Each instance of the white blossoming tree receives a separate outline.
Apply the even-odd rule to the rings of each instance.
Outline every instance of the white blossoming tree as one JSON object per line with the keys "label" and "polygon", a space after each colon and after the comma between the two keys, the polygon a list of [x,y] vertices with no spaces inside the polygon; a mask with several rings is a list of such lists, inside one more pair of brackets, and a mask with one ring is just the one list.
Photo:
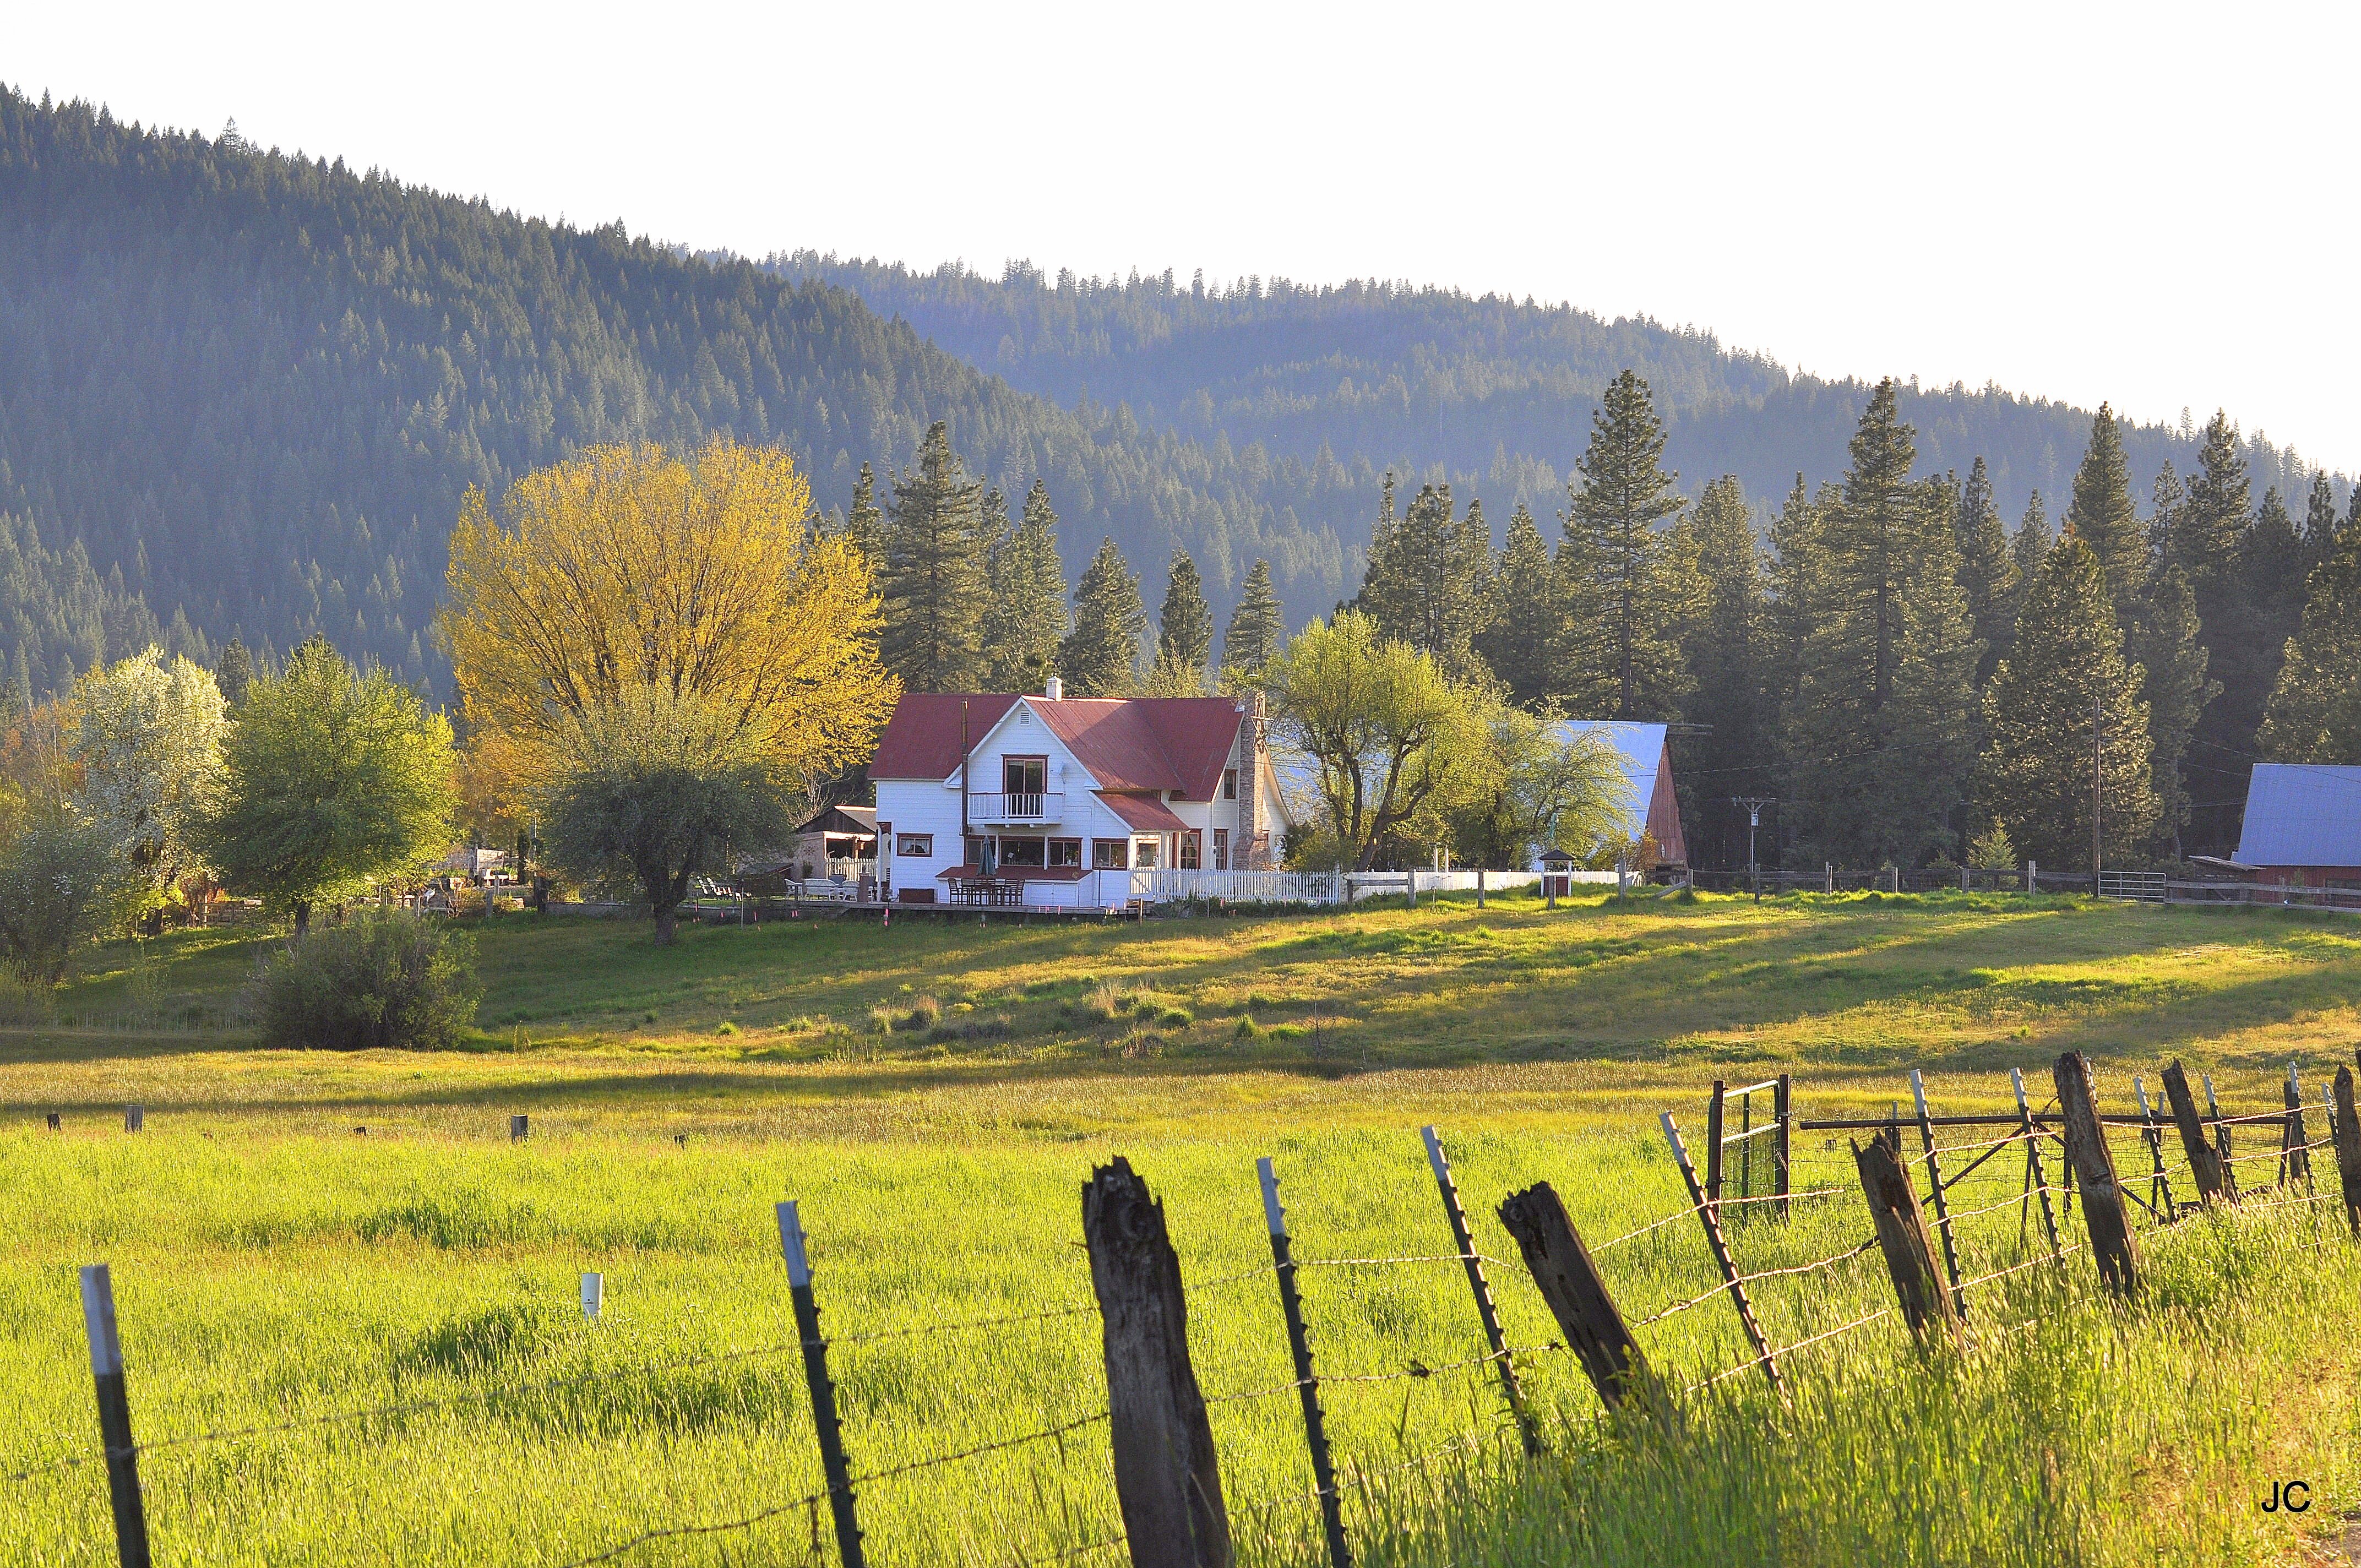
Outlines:
{"label": "white blossoming tree", "polygon": [[183,657],[166,658],[153,645],[139,654],[88,673],[75,686],[68,752],[82,773],[76,803],[84,817],[107,835],[150,910],[209,870],[189,839],[189,826],[215,795],[222,771],[221,745],[226,726],[224,697],[212,674]]}

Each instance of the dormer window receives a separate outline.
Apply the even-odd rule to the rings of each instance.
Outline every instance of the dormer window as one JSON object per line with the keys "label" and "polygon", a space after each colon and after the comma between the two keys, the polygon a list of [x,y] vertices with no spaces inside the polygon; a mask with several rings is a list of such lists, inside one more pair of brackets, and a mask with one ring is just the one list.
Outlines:
{"label": "dormer window", "polygon": [[1224,771],[1222,783],[1222,799],[1226,800],[1235,800],[1237,796],[1237,769],[1232,768]]}

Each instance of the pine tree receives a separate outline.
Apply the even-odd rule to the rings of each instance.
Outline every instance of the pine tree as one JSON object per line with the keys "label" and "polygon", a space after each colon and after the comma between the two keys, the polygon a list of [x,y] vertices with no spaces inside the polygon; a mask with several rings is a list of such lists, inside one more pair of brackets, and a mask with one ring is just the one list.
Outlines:
{"label": "pine tree", "polygon": [[2198,472],[2190,484],[2186,504],[2180,509],[2169,546],[2169,557],[2182,567],[2197,598],[2201,618],[2210,629],[2219,623],[2233,594],[2233,579],[2238,543],[2247,525],[2251,505],[2250,481],[2236,430],[2224,411],[2218,411],[2203,429]]}
{"label": "pine tree", "polygon": [[1176,696],[1202,695],[1213,650],[1213,620],[1195,563],[1184,549],[1176,549],[1170,565],[1167,591],[1159,610],[1157,654],[1148,685],[1152,695]]}
{"label": "pine tree", "polygon": [[1038,692],[1057,668],[1060,646],[1068,628],[1065,574],[1057,543],[1057,515],[1051,508],[1045,483],[1037,477],[1026,499],[1020,522],[995,543],[989,565],[990,593],[983,612],[982,645],[989,688],[999,691]]}
{"label": "pine tree", "polygon": [[2169,839],[2175,860],[2182,857],[2181,831],[2190,819],[2191,802],[2185,762],[2202,710],[2221,693],[2220,682],[2208,680],[2209,651],[2202,641],[2194,596],[2180,565],[2167,563],[2152,578],[2130,651],[2145,670],[2144,698],[2148,707],[2152,777],[2159,803],[2158,833]]}
{"label": "pine tree", "polygon": [[1559,580],[1539,527],[1528,508],[1521,501],[1511,515],[1505,541],[1488,577],[1491,601],[1485,630],[1476,642],[1476,651],[1507,689],[1513,702],[1534,709],[1559,693],[1552,652],[1564,644]]}
{"label": "pine tree", "polygon": [[1683,802],[1684,821],[1690,824],[1692,864],[1707,840],[1719,839],[1716,859],[1733,864],[1744,850],[1723,836],[1705,831],[1707,824],[1728,822],[1728,796],[1769,793],[1768,604],[1763,567],[1752,524],[1752,511],[1737,477],[1726,474],[1707,486],[1686,521],[1701,589],[1699,609],[1684,630],[1683,655],[1694,691],[1686,713],[1708,729],[1688,748],[1695,760],[1680,776],[1689,795]]}
{"label": "pine tree", "polygon": [[2140,695],[2142,671],[2126,663],[2104,572],[2095,554],[2070,529],[2027,591],[2011,655],[1997,670],[1985,701],[1991,738],[1977,769],[1977,806],[2036,861],[2058,865],[2090,864],[2095,806],[2105,855],[2112,861],[2142,845],[2157,823],[2160,806],[2151,785],[2149,715]]}
{"label": "pine tree", "polygon": [[1979,686],[1985,683],[2006,649],[2010,618],[2019,581],[2009,550],[2009,539],[1994,499],[1984,458],[1979,455],[1961,490],[1956,531],[1960,564],[1960,583],[1967,598],[1974,636],[1984,645],[1976,674]]}
{"label": "pine tree", "polygon": [[1607,388],[1570,492],[1565,527],[1568,555],[1576,572],[1590,578],[1579,598],[1597,604],[1602,615],[1598,650],[1607,663],[1598,672],[1611,690],[1613,718],[1662,718],[1676,716],[1684,687],[1675,645],[1678,615],[1668,607],[1667,541],[1659,525],[1687,505],[1661,465],[1667,438],[1646,382],[1626,368]]}
{"label": "pine tree", "polygon": [[909,691],[932,692],[972,690],[982,672],[980,631],[986,589],[986,558],[993,538],[984,530],[982,507],[983,486],[968,478],[949,444],[946,422],[938,420],[928,430],[914,466],[895,478],[883,578],[885,621],[880,639],[880,654]]}
{"label": "pine tree", "polygon": [[222,650],[214,673],[216,684],[226,700],[233,707],[240,702],[256,674],[253,658],[241,638],[234,635]]}
{"label": "pine tree", "polygon": [[1268,559],[1257,559],[1244,581],[1238,602],[1223,634],[1222,668],[1225,679],[1235,682],[1261,674],[1286,638],[1283,610],[1274,590]]}
{"label": "pine tree", "polygon": [[2277,761],[2361,766],[2361,529],[2349,524],[2338,532],[2328,558],[2312,574],[2300,630],[2290,643],[2258,738],[2261,751]]}
{"label": "pine tree", "polygon": [[1061,644],[1058,663],[1070,695],[1076,696],[1123,696],[1137,690],[1141,639],[1148,620],[1137,577],[1131,573],[1111,538],[1104,540],[1075,589],[1072,630]]}
{"label": "pine tree", "polygon": [[2075,477],[2065,522],[2099,561],[2119,627],[2128,627],[2136,618],[2138,595],[2146,576],[2145,552],[2139,532],[2120,430],[2109,405],[2103,402],[2093,419],[2085,455]]}
{"label": "pine tree", "polygon": [[1814,619],[1802,649],[1800,676],[1783,727],[1793,808],[1786,817],[1814,856],[1850,864],[1911,864],[1951,842],[1950,811],[1975,751],[1974,641],[1959,575],[1955,533],[1957,498],[1943,481],[1914,482],[1915,432],[1899,419],[1896,386],[1889,378],[1873,391],[1850,445],[1851,462],[1839,498],[1817,524]]}
{"label": "pine tree", "polygon": [[[2302,536],[2304,566],[2307,575],[2327,558],[2338,530],[2333,488],[2324,470],[2315,469],[2311,479]],[[2356,486],[2356,495],[2361,495],[2361,486]]]}
{"label": "pine tree", "polygon": [[1388,489],[1357,604],[1387,637],[1433,655],[1447,675],[1465,681],[1477,672],[1472,641],[1484,624],[1491,540],[1477,505],[1465,521],[1455,518],[1450,487],[1423,485],[1398,523],[1389,517],[1393,493]]}
{"label": "pine tree", "polygon": [[2054,544],[2055,535],[2048,519],[2041,493],[2038,489],[2031,490],[2027,504],[2011,544],[2012,564],[2016,573],[2016,585],[2009,610],[2012,639],[2014,621],[2026,595]]}
{"label": "pine tree", "polygon": [[859,470],[849,511],[845,520],[845,535],[875,567],[881,567],[885,560],[886,538],[884,516],[875,500],[875,482],[871,464],[864,461]]}
{"label": "pine tree", "polygon": [[2269,696],[2278,685],[2289,640],[2299,631],[2305,601],[2306,553],[2303,541],[2277,488],[2270,486],[2239,544],[2235,563],[2235,587],[2222,619],[2206,624],[2213,672],[2224,685],[2221,698],[2209,711],[2203,736],[2224,752],[2252,753]]}
{"label": "pine tree", "polygon": [[2151,511],[2147,535],[2149,571],[2152,577],[2172,556],[2171,541],[2180,525],[2179,519],[2187,503],[2187,493],[2169,458],[2162,463],[2152,488]]}
{"label": "pine tree", "polygon": [[1774,703],[1782,708],[1792,700],[1799,684],[1804,647],[1814,620],[1817,598],[1815,568],[1821,559],[1817,543],[1821,521],[1835,503],[1834,488],[1824,486],[1820,498],[1811,497],[1801,472],[1770,528],[1770,603],[1768,620],[1768,690]]}

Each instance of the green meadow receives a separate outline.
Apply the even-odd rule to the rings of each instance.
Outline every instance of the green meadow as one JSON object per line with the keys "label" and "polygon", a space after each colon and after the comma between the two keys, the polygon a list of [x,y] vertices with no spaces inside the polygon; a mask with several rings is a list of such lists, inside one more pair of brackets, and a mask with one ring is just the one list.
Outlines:
{"label": "green meadow", "polygon": [[[690,929],[667,951],[635,926],[505,916],[474,931],[487,992],[470,1048],[431,1055],[278,1052],[256,1045],[245,993],[276,937],[196,932],[94,951],[76,981],[0,1032],[0,1369],[13,1413],[0,1438],[0,1563],[113,1560],[73,1267],[112,1264],[159,1562],[577,1563],[659,1528],[753,1523],[643,1541],[612,1562],[832,1563],[809,1418],[772,1210],[800,1201],[856,1475],[917,1466],[860,1486],[873,1563],[1119,1562],[1079,1192],[1093,1164],[1125,1154],[1167,1204],[1242,1563],[1323,1561],[1252,1162],[1279,1164],[1357,1554],[1367,1563],[2325,1563],[2361,1497],[2361,1256],[2334,1206],[2285,1203],[2146,1234],[2150,1286],[2129,1309],[2101,1299],[2085,1257],[2023,1268],[1970,1290],[1971,1350],[1921,1354],[1890,1316],[1793,1352],[1783,1401],[1744,1364],[1736,1317],[1715,1297],[1639,1331],[1679,1408],[1664,1424],[1604,1419],[1492,1212],[1506,1192],[1543,1179],[1557,1187],[1633,1321],[1701,1294],[1719,1279],[1693,1220],[1630,1234],[1687,1201],[1654,1118],[1669,1109],[1699,1142],[1707,1082],[1793,1071],[1804,1114],[1883,1111],[1920,1067],[1941,1110],[2003,1106],[2010,1065],[2039,1087],[2058,1051],[2091,1052],[2110,1110],[2173,1056],[2213,1073],[2228,1110],[2271,1106],[2290,1058],[2312,1093],[2361,1037],[2361,927],[2301,916],[2139,909],[2070,899],[1863,897],[1466,904],[1113,926],[825,922]],[[1867,1234],[1842,1142],[1801,1139],[1795,1217],[1732,1220],[1741,1268],[1796,1267],[1849,1250]],[[1519,1456],[1416,1131],[1432,1122],[1450,1150],[1547,1452]],[[1756,1286],[1769,1339],[1795,1344],[1891,1305],[1875,1255]],[[1960,1187],[1962,1272],[1992,1274],[2047,1250],[2013,1155]],[[2286,1478],[2313,1488],[2301,1517],[2258,1506]],[[583,1321],[576,1282],[605,1275],[603,1321]]]}

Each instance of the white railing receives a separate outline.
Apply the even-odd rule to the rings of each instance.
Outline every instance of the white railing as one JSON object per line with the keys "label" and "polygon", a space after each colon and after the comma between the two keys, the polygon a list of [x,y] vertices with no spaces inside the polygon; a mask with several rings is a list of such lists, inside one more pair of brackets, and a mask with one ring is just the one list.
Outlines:
{"label": "white railing", "polygon": [[971,822],[984,824],[1010,824],[1055,823],[1062,817],[1064,796],[1060,793],[971,794],[968,803],[968,813]]}

